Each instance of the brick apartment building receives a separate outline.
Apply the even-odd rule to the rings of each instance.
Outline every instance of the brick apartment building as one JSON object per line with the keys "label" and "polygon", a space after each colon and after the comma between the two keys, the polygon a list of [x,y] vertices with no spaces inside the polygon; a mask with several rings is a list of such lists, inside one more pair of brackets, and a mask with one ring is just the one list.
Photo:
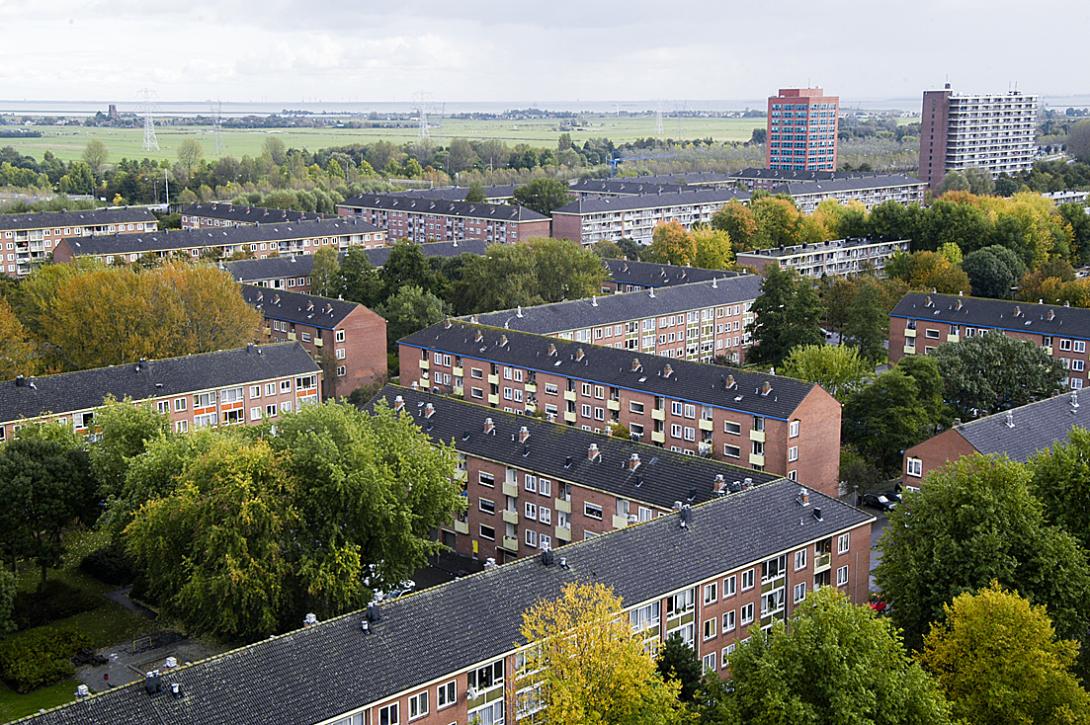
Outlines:
{"label": "brick apartment building", "polygon": [[67,262],[77,257],[98,259],[108,264],[135,262],[146,255],[161,258],[176,258],[225,260],[235,256],[250,256],[261,259],[273,256],[293,254],[308,255],[325,246],[342,252],[353,246],[378,247],[386,244],[386,232],[361,220],[336,218],[281,224],[262,224],[221,228],[215,230],[199,229],[160,232],[152,234],[131,234],[62,240],[54,252],[54,261]]}
{"label": "brick apartment building", "polygon": [[321,219],[321,215],[314,212],[303,212],[291,210],[213,203],[203,204],[184,205],[179,209],[182,229],[194,229],[241,226],[276,223],[281,224]]}
{"label": "brick apartment building", "polygon": [[391,240],[407,239],[419,243],[476,239],[497,243],[513,243],[533,237],[546,237],[550,235],[551,223],[550,218],[520,205],[437,200],[387,194],[354,197],[337,206],[338,213],[343,217],[360,218],[386,231]]}
{"label": "brick apartment building", "polygon": [[738,253],[736,259],[738,266],[752,268],[763,274],[773,263],[784,269],[794,269],[803,276],[815,278],[828,277],[850,277],[869,270],[880,274],[893,254],[910,252],[910,240],[881,241],[853,238],[821,242]]}
{"label": "brick apartment building", "polygon": [[685,183],[672,177],[667,178],[659,177],[628,177],[624,178],[594,179],[583,179],[570,184],[570,189],[577,199],[585,199],[622,196],[646,196],[666,193],[673,194],[691,190]]}
{"label": "brick apartment building", "polygon": [[[240,283],[276,289],[288,289],[299,292],[309,292],[313,256],[289,254],[282,256],[224,262],[222,266]],[[463,254],[483,255],[488,244],[481,240],[465,240],[460,242],[442,242],[417,245],[425,257],[453,257]],[[393,246],[368,248],[364,250],[371,264],[381,269],[392,252]]]}
{"label": "brick apartment building", "polygon": [[972,454],[1001,455],[1018,462],[1024,462],[1036,454],[1066,440],[1074,427],[1090,429],[1090,407],[1085,399],[1080,403],[1078,391],[1071,391],[1057,396],[965,423],[956,422],[952,427],[906,450],[903,462],[902,481],[906,488],[918,491],[925,476],[949,462]]}
{"label": "brick apartment building", "polygon": [[406,387],[388,386],[375,397],[396,410],[404,410],[434,441],[454,444],[458,454],[458,474],[468,506],[466,512],[439,531],[442,542],[462,555],[505,561],[579,541],[670,513],[684,503],[697,504],[773,481],[782,477],[668,451],[626,440],[579,430]]}
{"label": "brick apartment building", "polygon": [[665,287],[474,315],[467,318],[482,324],[649,354],[708,362],[719,357],[736,364],[743,362],[751,339],[745,328],[754,319],[750,309],[761,291],[762,279],[754,275],[743,275],[702,282],[692,282]]}
{"label": "brick apartment building", "polygon": [[324,369],[323,398],[345,397],[359,387],[385,378],[387,371],[386,344],[386,320],[361,304],[306,294],[243,285],[241,289],[243,298],[261,313],[265,320],[264,333],[266,340],[274,342],[299,342]]}
{"label": "brick apartment building", "polygon": [[588,245],[601,241],[618,241],[625,238],[644,244],[651,243],[654,229],[658,224],[676,221],[689,230],[696,224],[708,224],[715,213],[731,200],[749,202],[749,193],[725,189],[682,188],[684,190],[640,195],[617,194],[610,196],[583,197],[552,211],[552,229],[554,237],[568,239]]}
{"label": "brick apartment building", "polygon": [[141,234],[157,230],[157,218],[145,208],[136,207],[66,212],[50,212],[26,214],[0,214],[0,272],[11,277],[27,276],[35,266],[50,261],[53,253],[63,239],[80,238],[96,235]]}
{"label": "brick apartment building", "polygon": [[724,672],[723,662],[743,640],[787,617],[814,589],[834,585],[856,603],[866,602],[872,517],[838,501],[781,480],[570,546],[551,554],[527,558],[260,642],[185,667],[160,669],[148,682],[113,688],[30,718],[33,725],[72,725],[93,722],[140,725],[151,722],[248,724],[283,722],[329,725],[458,725],[530,722],[542,710],[539,681],[525,665],[533,646],[520,636],[521,613],[537,601],[558,597],[563,586],[579,581],[609,585],[620,598],[633,631],[654,651],[673,632],[691,642],[706,671]]}
{"label": "brick apartment building", "polygon": [[610,278],[602,286],[603,293],[612,293],[631,292],[691,283],[738,277],[740,273],[731,271],[715,270],[621,259],[603,259]]}
{"label": "brick apartment building", "polygon": [[831,199],[843,204],[858,202],[869,210],[880,204],[891,201],[904,205],[913,204],[922,205],[925,201],[927,186],[926,182],[905,175],[868,175],[849,178],[839,178],[826,181],[788,181],[773,187],[773,193],[791,196],[800,211],[807,214],[812,213],[822,201]]}
{"label": "brick apartment building", "polygon": [[22,425],[43,422],[61,422],[72,425],[77,432],[94,434],[93,417],[107,396],[152,405],[171,420],[175,431],[184,432],[208,426],[249,424],[297,409],[302,405],[318,401],[322,372],[299,344],[274,345],[250,345],[244,348],[113,366],[67,373],[0,382],[0,441],[11,438]]}
{"label": "brick apartment building", "polygon": [[[464,201],[470,187],[451,186],[422,189],[413,189],[391,193],[390,195],[442,201]],[[512,184],[487,186],[483,188],[486,203],[493,204],[504,204],[513,203],[514,192],[516,185]]]}
{"label": "brick apartment building", "polygon": [[837,166],[837,157],[839,96],[826,96],[822,88],[796,88],[792,89],[779,89],[779,94],[768,98],[767,115],[766,166],[770,169],[819,170],[834,171]]}
{"label": "brick apartment building", "polygon": [[594,432],[608,432],[615,423],[625,425],[633,439],[681,452],[715,458],[756,471],[765,471],[800,482],[834,496],[838,493],[841,405],[818,385],[783,377],[673,359],[449,320],[405,337],[399,342],[400,382],[516,413],[544,413],[546,418]]}
{"label": "brick apartment building", "polygon": [[988,333],[999,334],[1033,343],[1060,361],[1066,372],[1065,385],[1076,390],[1084,387],[1087,379],[1087,342],[1090,338],[1090,309],[1004,300],[935,294],[911,293],[904,296],[890,313],[889,356],[894,363],[906,355],[928,354],[941,344]]}
{"label": "brick apartment building", "polygon": [[977,168],[985,169],[995,177],[1031,170],[1037,149],[1036,139],[1038,96],[1013,91],[1006,94],[960,94],[953,92],[948,82],[943,90],[924,91],[922,105],[919,162],[919,176],[928,182],[932,191],[938,190],[946,173],[950,171]]}

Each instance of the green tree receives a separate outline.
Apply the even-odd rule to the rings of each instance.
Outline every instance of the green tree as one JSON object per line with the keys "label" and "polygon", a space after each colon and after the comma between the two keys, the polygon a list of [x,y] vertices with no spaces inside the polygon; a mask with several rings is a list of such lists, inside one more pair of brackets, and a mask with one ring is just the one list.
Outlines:
{"label": "green tree", "polygon": [[0,351],[0,380],[10,380],[19,375],[31,376],[39,370],[37,347],[27,330],[18,319],[6,299],[0,296],[0,340],[5,341]]}
{"label": "green tree", "polygon": [[948,424],[949,415],[944,398],[944,382],[941,375],[938,364],[933,356],[907,356],[897,363],[897,369],[914,380],[917,386],[919,401],[926,413],[927,418],[931,425],[936,426]]}
{"label": "green tree", "polygon": [[382,277],[378,269],[372,263],[365,250],[360,247],[351,247],[346,253],[340,264],[338,287],[342,290],[345,299],[359,303],[370,308],[377,306],[382,300],[384,285]]}
{"label": "green tree", "polygon": [[188,177],[192,176],[193,172],[200,164],[203,159],[203,147],[199,140],[188,138],[180,142],[177,152],[178,161]]}
{"label": "green tree", "polygon": [[758,232],[755,241],[755,248],[760,249],[800,244],[800,231],[802,217],[792,200],[779,197],[765,196],[751,201],[750,208],[757,223]]}
{"label": "green tree", "polygon": [[64,551],[62,533],[78,519],[93,520],[95,509],[94,484],[86,451],[73,432],[53,423],[38,430],[24,429],[17,438],[0,446],[0,499],[5,503],[0,509],[0,544],[10,563],[24,557],[34,560],[40,571],[42,585],[46,580],[48,569],[59,565]]}
{"label": "green tree", "polygon": [[945,388],[944,398],[960,418],[966,420],[1016,407],[1049,397],[1062,391],[1064,374],[1059,362],[1035,345],[1000,334],[989,334],[967,338],[962,342],[939,345],[934,354]]}
{"label": "green tree", "polygon": [[693,701],[703,680],[703,667],[694,649],[676,632],[667,638],[662,648],[658,654],[657,669],[660,676],[664,681],[676,681],[680,684],[679,699],[687,703]]}
{"label": "green tree", "polygon": [[692,234],[675,219],[668,222],[661,222],[656,225],[652,234],[652,242],[641,255],[641,259],[654,263],[688,266],[692,264],[697,254],[696,242]]}
{"label": "green tree", "polygon": [[1041,723],[1090,723],[1090,696],[1071,672],[1076,660],[1079,646],[1075,640],[1058,640],[1045,609],[994,583],[975,594],[961,593],[944,607],[944,620],[935,623],[926,638],[920,661],[936,678],[941,688],[952,703],[954,716],[967,723]]}
{"label": "green tree", "polygon": [[1072,125],[1068,133],[1066,141],[1066,148],[1069,153],[1081,162],[1090,163],[1090,120],[1082,120]]}
{"label": "green tree", "polygon": [[407,335],[441,321],[447,316],[446,304],[433,294],[415,285],[407,285],[402,287],[377,308],[376,312],[387,321],[388,348],[392,351],[396,351],[396,341]]}
{"label": "green tree", "polygon": [[452,297],[456,311],[461,314],[514,308],[518,305],[534,305],[544,302],[539,293],[534,255],[524,244],[512,245],[491,245],[484,255],[470,257],[462,269],[462,278],[453,285]]}
{"label": "green tree", "polygon": [[1018,279],[1010,268],[989,248],[983,248],[968,254],[963,261],[962,267],[968,276],[972,287],[972,292],[974,296],[997,298],[1010,298],[1014,287]]}
{"label": "green tree", "polygon": [[758,231],[758,223],[752,211],[747,206],[736,200],[731,200],[719,210],[713,214],[711,224],[713,228],[727,232],[734,248],[740,251],[749,251],[756,248]]}
{"label": "green tree", "polygon": [[969,191],[970,187],[970,183],[964,172],[960,171],[950,171],[945,173],[939,187],[939,194],[940,196],[952,191]]}
{"label": "green tree", "polygon": [[95,412],[94,424],[98,432],[98,439],[89,451],[91,468],[101,495],[106,498],[119,495],[122,491],[130,460],[144,452],[148,443],[171,433],[170,420],[148,404],[136,404],[130,398],[120,402],[109,396],[101,408]]}
{"label": "green tree", "polygon": [[896,367],[878,377],[851,397],[844,406],[843,425],[844,439],[852,444],[865,456],[877,464],[887,474],[899,469],[904,450],[923,440],[935,432],[934,421],[929,417],[927,408],[921,400],[919,387],[914,379]]}
{"label": "green tree", "polygon": [[1045,522],[1041,505],[1029,491],[1030,472],[1023,464],[975,455],[961,458],[928,475],[918,494],[909,495],[891,514],[881,541],[883,556],[875,571],[878,586],[893,603],[892,616],[911,646],[919,646],[931,622],[943,617],[943,606],[959,594],[983,588],[995,580],[1047,608],[1062,638],[1084,638],[1090,618],[1090,572],[1086,565],[1086,554],[1069,534]]}
{"label": "green tree", "polygon": [[414,285],[426,290],[433,291],[437,284],[436,276],[418,245],[403,239],[394,245],[381,270],[384,287],[384,297],[389,298],[398,292],[403,286]]}
{"label": "green tree", "polygon": [[796,346],[824,344],[824,338],[819,325],[821,308],[816,292],[810,282],[801,278],[795,270],[782,270],[774,264],[767,272],[760,295],[751,309],[756,319],[747,326],[747,331],[753,335],[754,345],[748,356],[749,362],[779,364]]}
{"label": "green tree", "polygon": [[631,632],[627,617],[617,617],[622,608],[621,601],[606,585],[590,583],[572,583],[564,586],[557,600],[540,600],[522,613],[521,636],[528,642],[538,644],[528,652],[527,669],[540,669],[541,695],[550,722],[595,725],[654,725],[680,722],[682,707],[677,698],[678,683],[664,681],[657,672],[655,662]]}
{"label": "green tree", "polygon": [[877,362],[886,359],[885,343],[888,337],[890,308],[887,306],[881,283],[873,277],[864,277],[859,281],[844,319],[843,334],[844,338],[859,349],[861,355],[866,359]]}
{"label": "green tree", "polygon": [[16,626],[12,618],[16,593],[18,589],[16,576],[13,572],[5,568],[0,568],[0,636],[15,630]]}
{"label": "green tree", "polygon": [[1066,441],[1058,441],[1049,448],[1038,453],[1028,463],[1032,475],[1031,490],[1043,506],[1045,516],[1051,523],[1062,527],[1078,540],[1082,547],[1090,550],[1090,431],[1076,426],[1069,433]]}
{"label": "green tree", "polygon": [[513,193],[514,199],[517,203],[547,216],[555,209],[565,205],[571,200],[571,193],[567,184],[561,180],[548,178],[537,178],[524,185],[517,187]]}
{"label": "green tree", "polygon": [[482,203],[487,201],[486,191],[480,182],[473,182],[468,189],[464,200],[467,202],[476,203]]}
{"label": "green tree", "polygon": [[311,284],[310,289],[311,294],[319,296],[334,298],[343,296],[344,290],[341,286],[340,264],[338,252],[331,247],[322,247],[313,254],[312,269],[310,275]]}
{"label": "green tree", "polygon": [[86,145],[83,151],[82,156],[83,161],[88,165],[96,178],[102,177],[101,176],[109,156],[108,150],[103,142],[98,139],[92,139]]}
{"label": "green tree", "polygon": [[812,594],[794,610],[787,627],[780,621],[764,636],[756,636],[740,646],[730,659],[730,685],[741,722],[762,723],[859,723],[927,725],[950,722],[949,705],[928,674],[910,659],[895,628],[885,619],[879,619],[865,606],[856,606],[834,588],[826,587]]}
{"label": "green tree", "polygon": [[580,299],[599,293],[607,277],[607,273],[599,258],[592,250],[583,248],[580,244],[569,240],[540,237],[527,240],[522,245],[527,247],[534,261],[537,294],[546,302],[554,302],[569,299]]}
{"label": "green tree", "polygon": [[603,259],[625,259],[626,256],[623,250],[615,243],[609,240],[600,240],[589,246],[597,255]]}
{"label": "green tree", "polygon": [[729,234],[724,231],[701,226],[693,230],[692,234],[696,247],[696,253],[691,266],[707,269],[732,269],[734,265],[734,259]]}
{"label": "green tree", "polygon": [[864,380],[873,373],[873,366],[859,354],[858,350],[852,347],[819,344],[794,347],[783,363],[778,373],[819,384],[835,397],[844,400],[862,385]]}
{"label": "green tree", "polygon": [[977,167],[969,167],[963,172],[968,185],[968,191],[973,194],[980,195],[989,195],[993,193],[995,188],[995,184],[991,174],[988,170]]}
{"label": "green tree", "polygon": [[68,173],[61,177],[59,185],[61,193],[74,194],[94,194],[96,187],[94,174],[90,166],[85,161],[78,161],[70,164]]}

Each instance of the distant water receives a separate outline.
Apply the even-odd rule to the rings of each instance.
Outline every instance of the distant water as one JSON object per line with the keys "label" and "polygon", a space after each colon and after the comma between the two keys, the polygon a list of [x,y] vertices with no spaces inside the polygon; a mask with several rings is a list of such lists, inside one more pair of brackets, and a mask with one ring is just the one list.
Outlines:
{"label": "distant water", "polygon": [[[513,109],[536,108],[553,111],[603,113],[653,111],[660,107],[666,112],[676,111],[693,112],[704,111],[719,112],[766,108],[766,98],[732,100],[683,100],[587,101],[576,100],[544,101],[448,102],[430,101],[425,104],[427,112],[433,114],[498,113]],[[223,117],[254,115],[264,116],[287,110],[307,111],[317,115],[336,115],[378,113],[411,113],[418,107],[413,102],[355,102],[310,100],[306,101],[222,101],[220,112]],[[0,113],[67,116],[91,116],[100,111],[105,112],[110,103],[115,103],[120,112],[143,113],[142,101],[118,101],[0,100]],[[875,111],[888,110],[919,112],[922,97],[910,98],[874,98],[858,99],[842,96],[841,107]],[[153,108],[156,115],[181,117],[213,114],[213,102],[158,101]],[[1044,105],[1057,108],[1090,106],[1090,95],[1043,96]]]}

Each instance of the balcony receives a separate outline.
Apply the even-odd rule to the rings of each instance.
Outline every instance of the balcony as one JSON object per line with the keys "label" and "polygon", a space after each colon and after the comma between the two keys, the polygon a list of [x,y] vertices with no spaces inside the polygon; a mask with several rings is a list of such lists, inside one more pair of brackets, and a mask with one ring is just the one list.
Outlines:
{"label": "balcony", "polygon": [[1051,356],[1053,354],[1053,350],[1052,346],[1043,346],[1042,349],[1045,353]]}
{"label": "balcony", "polygon": [[457,534],[468,535],[469,533],[469,525],[467,521],[462,521],[456,520],[454,523],[454,528]]}
{"label": "balcony", "polygon": [[563,394],[564,400],[574,402],[576,399],[576,392],[573,390],[566,390]]}
{"label": "balcony", "polygon": [[910,355],[915,354],[916,350],[916,346],[914,345],[905,344],[903,348],[903,352]]}
{"label": "balcony", "polygon": [[288,332],[287,335],[287,339],[290,341],[296,341],[297,339],[297,334],[294,332]]}
{"label": "balcony", "polygon": [[430,361],[426,358],[422,358],[420,361],[420,369],[425,371],[430,369]]}
{"label": "balcony", "polygon": [[468,476],[467,470],[463,469],[456,469],[454,475],[454,480],[459,481],[466,481]]}
{"label": "balcony", "polygon": [[525,411],[528,413],[532,413],[536,412],[536,403],[527,401],[525,404]]}
{"label": "balcony", "polygon": [[499,377],[498,374],[489,374],[487,377],[487,382],[492,385],[498,385],[499,381]]}
{"label": "balcony", "polygon": [[430,381],[426,374],[419,379],[419,385],[421,389],[426,391],[430,389]]}
{"label": "balcony", "polygon": [[665,444],[665,435],[664,431],[652,431],[650,435],[652,443]]}
{"label": "balcony", "polygon": [[323,347],[324,343],[323,339],[319,336],[315,336],[313,340],[315,346],[319,348]]}
{"label": "balcony", "polygon": [[615,514],[612,518],[612,524],[614,529],[622,529],[627,527],[628,523],[628,516],[626,515]]}
{"label": "balcony", "polygon": [[915,329],[905,328],[904,334],[906,338],[915,338],[917,334],[917,330]]}
{"label": "balcony", "polygon": [[651,409],[651,417],[653,420],[664,421],[665,419],[665,409]]}
{"label": "balcony", "polygon": [[271,335],[271,328],[269,327],[264,327],[263,329],[264,335],[269,336]]}
{"label": "balcony", "polygon": [[497,406],[499,402],[499,398],[498,394],[489,394],[487,397],[487,401],[491,406]]}
{"label": "balcony", "polygon": [[518,553],[518,540],[516,537],[504,536],[501,543],[502,548],[513,553]]}
{"label": "balcony", "polygon": [[765,431],[761,430],[751,430],[749,436],[751,441],[764,443],[766,440],[766,436]]}
{"label": "balcony", "polygon": [[526,383],[524,386],[525,391],[529,393],[537,393],[537,387],[536,383]]}
{"label": "balcony", "polygon": [[554,501],[555,508],[558,512],[571,513],[571,504],[570,499],[555,498]]}
{"label": "balcony", "polygon": [[765,456],[762,454],[757,454],[751,453],[749,457],[749,461],[750,465],[761,466],[765,466]]}
{"label": "balcony", "polygon": [[559,525],[555,527],[555,535],[558,540],[562,540],[569,543],[572,539],[572,534],[570,526],[566,527]]}
{"label": "balcony", "polygon": [[515,498],[519,497],[519,487],[517,482],[505,482],[502,486],[502,490],[505,495]]}
{"label": "balcony", "polygon": [[564,421],[570,423],[575,423],[577,418],[576,413],[569,411],[564,411]]}
{"label": "balcony", "polygon": [[701,419],[699,422],[699,429],[703,431],[707,431],[709,432],[713,431],[714,421],[710,419]]}
{"label": "balcony", "polygon": [[452,376],[457,377],[464,377],[464,371],[463,367],[459,366],[454,366],[452,369]]}
{"label": "balcony", "polygon": [[614,411],[620,411],[620,400],[613,400],[611,399],[607,401],[607,409]]}
{"label": "balcony", "polygon": [[825,552],[827,553],[816,554],[814,561],[814,573],[816,574],[827,571],[831,568],[831,552]]}
{"label": "balcony", "polygon": [[503,522],[511,524],[518,524],[519,520],[519,512],[516,510],[504,510],[502,513]]}
{"label": "balcony", "polygon": [[959,342],[959,335],[956,333],[951,333],[946,336],[947,342]]}

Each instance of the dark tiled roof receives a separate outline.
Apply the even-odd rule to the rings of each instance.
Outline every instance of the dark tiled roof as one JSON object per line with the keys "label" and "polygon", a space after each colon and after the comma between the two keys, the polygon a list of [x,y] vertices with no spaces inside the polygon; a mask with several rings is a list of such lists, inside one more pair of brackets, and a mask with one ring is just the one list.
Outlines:
{"label": "dark tiled roof", "polygon": [[481,314],[473,316],[479,323],[534,333],[547,334],[662,315],[756,299],[760,294],[763,278],[758,275],[742,275],[674,285],[655,290],[652,298],[650,292],[636,291]]}
{"label": "dark tiled roof", "polygon": [[723,270],[711,270],[699,268],[620,259],[604,259],[605,264],[608,270],[611,281],[620,284],[634,285],[646,288],[654,287],[658,288],[696,282],[737,277],[742,273]]}
{"label": "dark tiled roof", "polygon": [[[241,282],[290,277],[309,276],[313,262],[313,256],[288,254],[276,257],[225,262],[221,265],[236,279]],[[453,257],[462,254],[484,254],[488,243],[484,240],[463,240],[456,242],[437,242],[418,245],[425,257]],[[393,246],[383,246],[364,250],[371,263],[377,267],[383,266],[392,251]]]}
{"label": "dark tiled roof", "polygon": [[928,183],[915,178],[902,175],[880,175],[813,181],[793,181],[775,186],[773,190],[780,193],[784,193],[794,196],[812,195],[861,190],[908,186],[923,187]]}
{"label": "dark tiled roof", "polygon": [[[681,528],[676,514],[560,548],[568,566],[545,566],[539,557],[530,557],[382,604],[382,617],[366,635],[360,629],[363,613],[351,614],[261,642],[163,674],[163,692],[149,697],[140,681],[28,719],[41,725],[145,725],[164,722],[173,725],[312,723],[326,720],[510,652],[520,641],[521,612],[540,599],[556,597],[566,583],[596,581],[609,585],[630,607],[719,574],[873,521],[872,516],[813,491],[809,510],[796,503],[798,486],[783,480],[695,507],[688,528]],[[170,696],[169,683],[179,683],[185,696],[177,700]],[[821,520],[810,514],[820,508]]]}
{"label": "dark tiled roof", "polygon": [[0,214],[0,230],[34,229],[52,227],[103,225],[135,222],[157,222],[156,217],[147,209],[142,207],[122,208],[75,211],[47,212],[24,214]]}
{"label": "dark tiled roof", "polygon": [[295,239],[369,233],[381,231],[376,227],[361,220],[349,218],[329,219],[220,228],[167,231],[144,234],[124,234],[95,236],[67,240],[76,256],[139,253],[262,242],[274,242]]}
{"label": "dark tiled roof", "polygon": [[518,204],[496,204],[456,201],[425,199],[387,194],[389,195],[367,195],[350,198],[337,207],[355,210],[361,208],[400,211],[412,213],[430,214],[503,221],[538,221],[550,218]]}
{"label": "dark tiled roof", "polygon": [[[453,186],[428,189],[414,189],[396,192],[391,195],[449,201],[464,201],[469,188]],[[483,191],[486,199],[504,199],[513,197],[515,185],[500,185],[484,187]]]}
{"label": "dark tiled roof", "polygon": [[1067,439],[1072,429],[1077,426],[1090,430],[1090,396],[1080,396],[1073,391],[1047,399],[955,426],[965,439],[980,453],[1005,455],[1015,461],[1024,462],[1037,453]]}
{"label": "dark tiled roof", "polygon": [[[715,407],[786,420],[816,385],[791,378],[658,356],[461,322],[439,323],[401,339],[402,344],[430,350],[438,350],[468,358],[499,363],[702,404]],[[736,386],[728,390],[724,387],[728,375],[733,376]],[[761,395],[759,390],[766,381],[772,388],[767,395]],[[669,378],[663,378],[662,373],[668,363],[673,371]],[[640,360],[641,370],[632,371],[633,362]],[[580,348],[584,354],[581,360],[575,359]],[[483,336],[481,341],[475,340],[478,332]]]}
{"label": "dark tiled roof", "polygon": [[633,178],[601,179],[590,179],[579,181],[570,185],[572,191],[582,193],[595,193],[629,195],[644,195],[666,193],[677,193],[686,190],[686,185],[679,181],[662,181],[658,179],[646,179],[641,177]]}
{"label": "dark tiled roof", "polygon": [[244,284],[241,289],[243,298],[260,312],[265,318],[291,322],[326,329],[333,329],[353,311],[363,306],[356,303],[322,297],[316,295],[280,290],[276,290]]}
{"label": "dark tiled roof", "polygon": [[244,206],[237,206],[230,204],[197,204],[182,206],[180,210],[181,215],[213,218],[242,223],[272,223],[295,222],[310,219],[320,219],[321,215],[314,212],[303,212],[291,210]]}
{"label": "dark tiled roof", "polygon": [[105,396],[111,395],[120,400],[128,397],[139,400],[296,374],[316,372],[320,369],[298,342],[258,346],[106,367],[28,379],[22,384],[12,380],[0,382],[0,422],[93,408],[101,405]]}
{"label": "dark tiled roof", "polygon": [[729,175],[730,178],[750,180],[757,179],[770,179],[786,181],[810,182],[870,178],[886,178],[911,179],[913,183],[927,183],[914,178],[899,174],[890,174],[883,172],[850,171],[844,172],[838,172],[811,170],[807,171],[797,170],[757,168],[748,168]]}
{"label": "dark tiled roof", "polygon": [[935,294],[909,293],[901,299],[890,314],[893,317],[922,320],[933,320],[945,323],[1061,337],[1090,339],[1090,309],[1046,304],[1036,304],[1017,301]]}
{"label": "dark tiled roof", "polygon": [[[388,384],[374,400],[385,398],[392,408],[396,396],[401,396],[413,418],[434,440],[451,443],[463,453],[493,460],[663,508],[668,508],[691,497],[697,504],[714,499],[713,484],[719,474],[731,488],[739,488],[749,479],[755,486],[779,480],[782,476],[736,467],[705,458],[685,455],[660,448],[548,422],[529,416],[518,415],[448,397]],[[596,463],[588,460],[588,450],[592,443],[598,446],[601,455]],[[628,471],[625,465],[635,453],[642,462],[635,471]],[[524,445],[518,441],[517,434],[523,425],[531,434]],[[492,418],[495,434],[485,434],[483,430],[485,418]],[[426,419],[423,407],[430,402],[436,412]],[[566,466],[566,458],[571,457],[571,466]]]}
{"label": "dark tiled roof", "polygon": [[844,239],[781,247],[743,252],[738,252],[738,257],[755,256],[777,258],[806,254],[821,253],[821,252],[880,244],[908,244],[910,240],[875,240],[863,238],[848,238]]}
{"label": "dark tiled roof", "polygon": [[674,174],[656,175],[617,178],[612,181],[624,181],[636,183],[674,185],[688,185],[686,186],[719,183],[730,181],[737,177],[732,172],[703,171],[691,171]]}
{"label": "dark tiled roof", "polygon": [[750,193],[725,189],[709,189],[689,187],[681,187],[682,191],[606,197],[593,197],[583,198],[558,208],[552,213],[580,214],[624,210],[649,209],[693,204],[726,203],[732,200],[748,201],[751,197]]}

